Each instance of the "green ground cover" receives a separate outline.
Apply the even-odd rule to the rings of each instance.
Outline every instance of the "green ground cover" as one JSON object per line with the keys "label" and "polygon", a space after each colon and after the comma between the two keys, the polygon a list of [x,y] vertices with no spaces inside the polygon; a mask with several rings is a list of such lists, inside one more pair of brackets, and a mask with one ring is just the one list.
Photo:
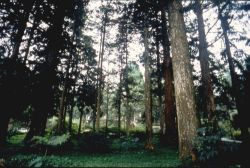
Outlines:
{"label": "green ground cover", "polygon": [[[24,167],[180,167],[181,163],[178,157],[177,149],[172,147],[162,146],[158,143],[155,137],[155,149],[152,151],[148,151],[144,150],[142,142],[138,142],[138,147],[131,150],[127,148],[120,148],[118,149],[117,145],[119,142],[119,139],[114,140],[111,146],[112,150],[110,152],[101,154],[91,154],[82,152],[75,150],[66,150],[62,149],[54,153],[47,154],[43,153],[22,153],[16,152],[4,157],[7,166]],[[21,142],[24,135],[15,135],[9,139],[9,147],[13,148],[17,147],[22,148]],[[120,140],[120,144],[127,144],[121,140]]]}

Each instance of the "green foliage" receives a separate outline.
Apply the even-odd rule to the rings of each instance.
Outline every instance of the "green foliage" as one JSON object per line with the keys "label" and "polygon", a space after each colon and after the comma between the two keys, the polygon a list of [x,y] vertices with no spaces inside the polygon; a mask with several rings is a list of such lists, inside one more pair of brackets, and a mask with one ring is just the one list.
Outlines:
{"label": "green foliage", "polygon": [[46,147],[44,148],[53,147],[57,147],[61,146],[65,144],[69,141],[70,138],[70,134],[68,133],[65,134],[56,136],[47,136],[43,137],[39,136],[34,136],[31,141],[30,147],[43,147],[41,148]]}
{"label": "green foliage", "polygon": [[60,153],[60,155],[46,155],[48,156],[35,155],[21,154],[15,155],[8,159],[6,159],[7,167],[26,167],[30,166],[35,167],[35,166],[39,167],[41,164],[41,167],[179,167],[181,163],[179,159],[178,160],[178,155],[177,151],[170,148],[163,148],[150,152],[140,151],[126,152],[125,154],[122,150],[121,154],[114,153],[104,154],[86,154],[73,152],[69,153]]}
{"label": "green foliage", "polygon": [[6,166],[7,167],[28,167],[29,163],[38,156],[34,155],[16,155],[15,157],[11,157],[8,161],[7,159]]}
{"label": "green foliage", "polygon": [[81,135],[78,141],[80,150],[87,153],[105,153],[110,151],[111,141],[103,134],[99,133],[95,133],[89,132],[90,133],[85,133]]}
{"label": "green foliage", "polygon": [[117,139],[113,141],[112,147],[121,151],[133,151],[143,149],[143,144],[141,143],[139,143],[139,138],[127,137],[122,137],[124,138]]}
{"label": "green foliage", "polygon": [[219,153],[219,144],[221,137],[221,135],[217,134],[215,134],[213,128],[211,127],[203,127],[198,129],[198,136],[196,140],[196,144],[195,144],[198,154],[198,160],[202,162],[210,161],[211,160],[217,157]]}
{"label": "green foliage", "polygon": [[29,162],[28,165],[28,167],[42,167],[43,163],[43,161],[42,163],[43,159],[42,161],[43,157],[39,156]]}
{"label": "green foliage", "polygon": [[195,148],[194,153],[197,154],[198,163],[203,164],[216,166],[214,165],[224,165],[229,164],[229,160],[231,162],[237,162],[238,158],[241,155],[238,155],[239,149],[239,144],[240,143],[229,140],[229,141],[222,140],[223,135],[224,137],[223,131],[216,129],[209,125],[207,125],[207,126],[199,128],[198,131],[198,136],[195,143]]}

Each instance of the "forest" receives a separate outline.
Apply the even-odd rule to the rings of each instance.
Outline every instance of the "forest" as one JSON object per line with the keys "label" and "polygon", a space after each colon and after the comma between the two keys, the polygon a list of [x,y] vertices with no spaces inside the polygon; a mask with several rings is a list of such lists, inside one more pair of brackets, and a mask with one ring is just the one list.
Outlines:
{"label": "forest", "polygon": [[0,4],[0,168],[15,167],[180,167],[248,167],[249,163],[248,153],[250,148],[249,124],[250,94],[250,1],[230,0],[28,0],[2,0]]}

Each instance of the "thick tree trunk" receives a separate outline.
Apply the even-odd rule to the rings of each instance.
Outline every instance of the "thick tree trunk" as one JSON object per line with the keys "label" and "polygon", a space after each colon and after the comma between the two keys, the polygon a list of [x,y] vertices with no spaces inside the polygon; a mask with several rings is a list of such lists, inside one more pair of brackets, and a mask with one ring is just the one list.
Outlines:
{"label": "thick tree trunk", "polygon": [[211,80],[209,65],[209,54],[207,49],[208,47],[206,40],[205,29],[203,17],[202,9],[201,5],[200,0],[196,0],[195,2],[196,8],[196,14],[198,19],[198,23],[199,43],[199,54],[201,70],[202,89],[203,105],[203,111],[207,116],[209,121],[213,121],[214,119],[214,109],[215,111],[214,99],[213,90]]}
{"label": "thick tree trunk", "polygon": [[189,51],[184,20],[183,16],[182,9],[181,1],[177,0],[172,0],[168,2],[169,11],[168,9],[169,14],[170,32],[172,51],[172,57],[173,71],[175,87],[175,95],[177,115],[178,130],[179,140],[179,155],[182,159],[190,156],[193,146],[194,139],[195,139],[199,121],[197,116],[195,100],[194,95],[194,88],[192,78],[192,73],[191,68]]}
{"label": "thick tree trunk", "polygon": [[166,24],[166,17],[165,8],[164,4],[162,4],[161,13],[163,41],[164,67],[163,65],[164,70],[165,88],[165,107],[164,111],[165,115],[165,131],[166,143],[175,144],[178,138],[176,118],[176,114],[174,96],[173,74],[172,67],[172,60],[170,56],[170,45],[168,32]]}
{"label": "thick tree trunk", "polygon": [[144,53],[145,67],[145,84],[144,88],[145,100],[145,108],[146,126],[146,132],[147,138],[145,148],[150,150],[153,149],[152,138],[152,132],[153,134],[152,125],[152,108],[151,89],[151,74],[150,61],[148,41],[149,35],[148,28],[144,28],[143,35],[144,45],[145,49]]}
{"label": "thick tree trunk", "polygon": [[34,95],[34,99],[36,99],[34,105],[34,110],[32,114],[32,118],[29,132],[26,136],[25,140],[29,140],[35,135],[44,135],[47,119],[48,113],[52,114],[54,109],[54,105],[53,101],[54,91],[53,89],[54,81],[56,75],[55,70],[58,64],[58,55],[61,45],[60,40],[62,32],[65,14],[66,9],[68,1],[65,1],[65,3],[58,3],[58,7],[56,9],[55,14],[53,17],[53,22],[51,26],[48,30],[49,38],[47,47],[48,53],[45,59],[45,62],[43,66],[44,70],[40,72],[39,78],[40,82],[36,87],[36,95]]}
{"label": "thick tree trunk", "polygon": [[5,146],[7,135],[8,130],[8,126],[10,118],[11,117],[5,114],[2,114],[1,118],[0,119],[0,149]]}

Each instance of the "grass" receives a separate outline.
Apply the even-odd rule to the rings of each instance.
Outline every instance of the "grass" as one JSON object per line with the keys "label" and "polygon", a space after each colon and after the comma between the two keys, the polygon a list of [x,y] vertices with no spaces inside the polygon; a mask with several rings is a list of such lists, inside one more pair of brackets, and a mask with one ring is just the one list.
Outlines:
{"label": "grass", "polygon": [[10,161],[12,165],[16,166],[20,165],[22,167],[26,165],[19,162],[30,162],[38,157],[42,157],[43,166],[54,167],[177,167],[181,164],[178,159],[177,154],[175,150],[168,148],[163,149],[165,150],[158,150],[151,152],[144,151],[134,152],[119,153],[101,154],[86,154],[74,152],[70,152],[56,155],[44,156],[39,155],[23,154],[16,155],[11,157]]}
{"label": "grass", "polygon": [[[176,148],[166,147],[161,146],[157,143],[153,151],[147,151],[143,149],[143,144],[139,144],[140,148],[132,151],[128,150],[113,150],[112,152],[104,154],[88,154],[80,152],[76,150],[66,151],[60,151],[56,153],[50,155],[46,155],[26,153],[16,153],[9,156],[5,158],[8,167],[25,167],[29,166],[36,167],[42,166],[43,167],[177,167],[181,166],[181,162],[178,158],[178,154]],[[11,147],[15,146],[19,147],[24,135],[16,135],[11,137],[9,141]]]}

